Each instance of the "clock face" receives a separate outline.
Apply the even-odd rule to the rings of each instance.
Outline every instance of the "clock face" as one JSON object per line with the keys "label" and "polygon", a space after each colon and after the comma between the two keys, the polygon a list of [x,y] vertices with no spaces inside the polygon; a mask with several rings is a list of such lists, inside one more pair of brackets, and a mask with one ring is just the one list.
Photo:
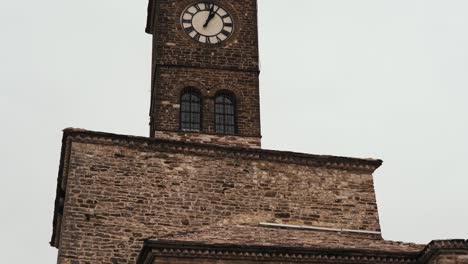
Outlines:
{"label": "clock face", "polygon": [[181,23],[184,30],[189,36],[200,43],[211,44],[218,44],[228,39],[234,33],[234,22],[232,16],[224,9],[217,4],[204,2],[200,2],[187,7],[181,15]]}

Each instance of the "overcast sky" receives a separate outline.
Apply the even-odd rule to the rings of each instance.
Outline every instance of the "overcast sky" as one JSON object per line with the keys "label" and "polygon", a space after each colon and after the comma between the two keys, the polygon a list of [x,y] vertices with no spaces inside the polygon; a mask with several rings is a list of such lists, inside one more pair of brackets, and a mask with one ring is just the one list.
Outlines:
{"label": "overcast sky", "polygon": [[[259,0],[263,148],[289,150],[309,153],[381,158],[385,164],[375,173],[375,184],[383,234],[386,239],[428,243],[431,239],[450,238],[468,238],[468,87],[468,0]],[[149,120],[151,37],[144,33],[147,0],[141,0],[42,0],[0,1],[0,161],[0,235],[0,263],[55,263],[57,250],[48,246],[52,230],[53,208],[61,142],[61,130],[66,127],[77,127],[106,132],[147,136]]]}

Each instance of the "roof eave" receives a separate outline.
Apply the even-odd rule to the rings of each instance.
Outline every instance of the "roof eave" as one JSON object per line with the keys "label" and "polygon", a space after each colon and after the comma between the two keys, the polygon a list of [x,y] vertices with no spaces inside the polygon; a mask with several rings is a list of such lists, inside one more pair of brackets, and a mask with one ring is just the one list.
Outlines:
{"label": "roof eave", "polygon": [[69,151],[67,149],[68,143],[67,145],[68,136],[67,129],[63,130],[61,151],[59,167],[58,175],[57,180],[56,193],[54,205],[53,229],[51,238],[50,245],[57,248],[59,247],[59,234],[60,230],[58,230],[58,221],[60,206],[60,198],[64,197],[65,191],[62,187],[63,175],[64,169],[64,165],[68,157],[69,156],[65,154]]}
{"label": "roof eave", "polygon": [[149,0],[148,4],[147,13],[147,21],[146,25],[145,32],[149,34],[153,34],[153,32],[154,26],[153,28],[154,20],[154,6],[155,0]]}
{"label": "roof eave", "polygon": [[304,256],[317,257],[329,256],[335,258],[346,258],[353,257],[357,259],[361,258],[365,259],[371,257],[373,258],[388,259],[392,261],[396,258],[403,260],[407,263],[416,263],[419,252],[396,252],[362,249],[322,248],[292,247],[272,246],[267,245],[263,246],[242,244],[211,244],[198,242],[186,241],[158,240],[146,240],[138,259],[137,264],[148,264],[159,255],[178,257],[210,257],[205,252],[211,252],[213,257],[229,257],[230,255],[235,258],[242,255],[257,258],[257,257],[284,258],[294,258],[298,256],[299,260],[308,261]]}

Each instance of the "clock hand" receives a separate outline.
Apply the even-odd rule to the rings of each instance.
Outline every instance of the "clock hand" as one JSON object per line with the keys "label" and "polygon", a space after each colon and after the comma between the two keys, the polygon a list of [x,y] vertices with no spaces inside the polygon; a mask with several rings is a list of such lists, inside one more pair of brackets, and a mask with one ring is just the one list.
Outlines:
{"label": "clock hand", "polygon": [[214,10],[214,5],[213,3],[209,12],[209,15],[204,25],[202,26],[205,28],[206,28],[211,20],[212,20],[216,13]]}

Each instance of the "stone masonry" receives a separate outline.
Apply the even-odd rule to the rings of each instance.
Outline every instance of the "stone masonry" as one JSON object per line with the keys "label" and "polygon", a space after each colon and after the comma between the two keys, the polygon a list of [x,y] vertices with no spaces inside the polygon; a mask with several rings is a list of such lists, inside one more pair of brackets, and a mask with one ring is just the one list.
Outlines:
{"label": "stone masonry", "polygon": [[[238,98],[237,111],[238,136],[249,138],[256,138],[258,143],[245,145],[246,147],[253,146],[259,147],[261,135],[260,134],[260,117],[258,83],[258,73],[246,72],[216,71],[204,69],[192,69],[168,67],[164,67],[160,66],[156,72],[158,88],[154,90],[154,97],[158,99],[153,106],[154,115],[153,113],[154,126],[152,132],[152,137],[156,137],[163,136],[170,137],[173,132],[180,131],[179,125],[180,121],[180,97],[182,90],[188,87],[194,87],[200,91],[203,97],[202,110],[203,121],[201,134],[211,135],[213,137],[217,136],[214,130],[214,97],[218,92],[227,90],[231,92]],[[223,144],[222,136],[219,136],[218,143]]]}
{"label": "stone masonry", "polygon": [[261,145],[260,138],[256,137],[244,137],[228,135],[222,136],[210,134],[205,134],[190,132],[185,132],[177,131],[173,132],[167,131],[155,131],[154,138],[170,140],[184,141],[189,142],[208,144],[225,146],[245,148],[260,148]]}
{"label": "stone masonry", "polygon": [[[218,147],[210,145],[132,137],[68,129],[64,133],[64,143],[56,204],[55,227],[52,244],[59,247],[59,264],[110,263],[134,263],[145,239],[183,230],[206,226],[222,222],[228,218],[308,225],[376,231],[380,230],[372,176],[372,172],[381,165],[381,161],[310,155],[275,151]],[[60,197],[61,192],[66,194],[62,203]]]}
{"label": "stone masonry", "polygon": [[[214,123],[214,98],[219,91],[227,91],[234,94],[237,102],[237,137],[258,138],[254,144],[250,144],[251,140],[247,138],[245,147],[259,147],[261,136],[260,126],[259,73],[258,37],[257,24],[257,9],[256,0],[241,0],[233,2],[221,0],[213,1],[220,4],[232,14],[236,25],[235,36],[223,44],[217,45],[201,45],[188,37],[180,27],[180,15],[187,5],[194,1],[150,0],[147,32],[153,35],[152,90],[150,116],[150,137],[171,138],[175,131],[180,131],[180,101],[181,91],[189,87],[197,89],[202,95],[202,128],[200,133],[210,135],[213,143],[223,145],[231,145],[231,141],[225,142],[221,136],[215,134]],[[199,142],[196,137],[187,136],[192,134],[188,134],[184,139],[194,142]]]}

